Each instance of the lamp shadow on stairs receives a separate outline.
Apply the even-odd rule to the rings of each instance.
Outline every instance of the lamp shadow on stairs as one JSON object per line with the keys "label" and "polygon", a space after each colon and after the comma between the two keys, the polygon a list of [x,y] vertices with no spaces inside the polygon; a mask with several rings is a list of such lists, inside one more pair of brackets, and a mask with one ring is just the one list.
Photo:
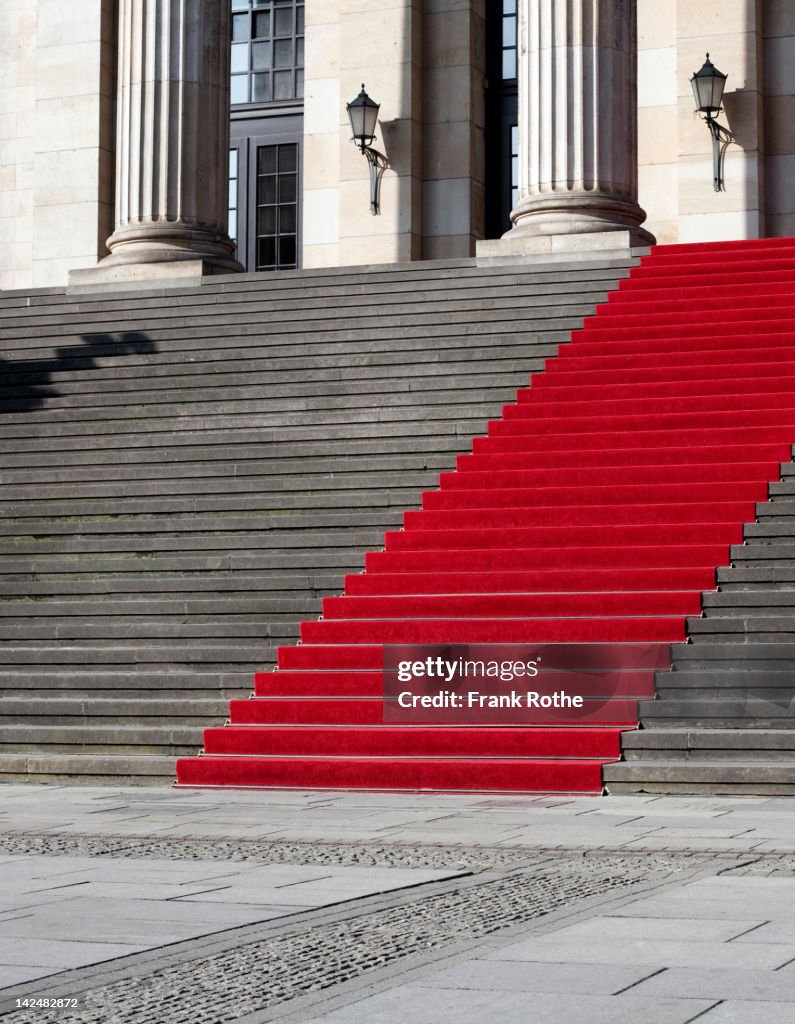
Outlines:
{"label": "lamp shadow on stairs", "polygon": [[156,343],[141,331],[102,333],[81,335],[85,344],[77,346],[64,346],[56,348],[54,356],[38,359],[0,359],[0,412],[8,414],[29,412],[42,408],[49,399],[61,397],[61,393],[53,385],[53,376],[58,373],[72,371],[89,371],[99,369],[99,359],[138,354],[152,354],[158,351]]}

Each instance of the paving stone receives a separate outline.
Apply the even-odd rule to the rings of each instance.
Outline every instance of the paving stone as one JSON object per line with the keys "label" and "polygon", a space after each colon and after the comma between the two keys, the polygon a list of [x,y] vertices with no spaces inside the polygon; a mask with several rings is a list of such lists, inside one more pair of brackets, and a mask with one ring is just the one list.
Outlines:
{"label": "paving stone", "polygon": [[739,1000],[754,1002],[778,1001],[791,1003],[795,1007],[795,980],[790,972],[741,968],[712,967],[708,969],[675,967],[657,974],[642,982],[633,990],[635,994],[655,998],[677,997],[698,999]]}
{"label": "paving stone", "polygon": [[612,939],[608,944],[601,944],[585,939],[567,939],[563,933],[552,933],[542,937],[526,939],[503,951],[503,959],[545,962],[566,962],[588,964],[638,964],[663,967],[755,968],[773,970],[789,962],[795,955],[794,948],[783,944],[760,944],[756,945],[699,941],[646,940]]}
{"label": "paving stone", "polygon": [[50,970],[71,968],[100,963],[150,948],[151,944],[131,944],[94,942],[78,938],[71,940],[60,940],[45,938],[30,939],[0,936],[0,964],[11,966],[34,967],[44,967]]}
{"label": "paving stone", "polygon": [[480,990],[499,990],[513,992],[611,995],[634,985],[651,974],[650,969],[621,965],[590,965],[559,963],[537,963],[501,961],[499,950],[484,955],[484,959],[467,960],[423,979],[422,986],[445,989]]}
{"label": "paving stone", "polygon": [[[658,919],[652,917],[600,917],[566,926],[549,934],[557,942],[588,940],[599,942],[608,942],[630,940],[697,942],[728,942],[748,931],[755,924],[742,920]],[[781,943],[790,941],[782,938]]]}
{"label": "paving stone", "polygon": [[728,1000],[717,1006],[698,1020],[706,1024],[795,1024],[795,1003],[789,1002],[769,1002],[751,1003],[744,1001]]}
{"label": "paving stone", "polygon": [[438,990],[406,985],[310,1020],[306,1024],[393,1024],[397,1021],[410,1021],[414,1024],[480,1024],[487,1020],[498,1020],[502,1024],[579,1024],[631,1024],[642,1020],[646,1024],[684,1024],[713,1004],[706,1000],[662,999],[644,999],[633,996],[605,997],[590,994],[580,995],[537,994],[465,991],[444,991],[444,998],[440,1000]]}

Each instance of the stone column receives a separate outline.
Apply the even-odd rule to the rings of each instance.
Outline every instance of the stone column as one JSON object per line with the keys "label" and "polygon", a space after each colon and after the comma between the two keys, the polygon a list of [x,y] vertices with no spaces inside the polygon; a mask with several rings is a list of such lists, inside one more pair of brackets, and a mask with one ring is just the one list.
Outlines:
{"label": "stone column", "polygon": [[[519,0],[519,196],[519,203],[510,215],[515,227],[499,242],[479,245],[478,255],[495,255],[509,250],[519,252],[576,249],[611,248],[648,243],[654,239],[639,227],[646,215],[637,202],[636,0]],[[561,238],[556,245],[549,238]]]}
{"label": "stone column", "polygon": [[110,253],[94,270],[74,272],[69,285],[179,277],[199,279],[206,274],[242,270],[234,258],[234,244],[228,234],[228,195],[230,4],[221,0],[120,0],[116,141],[115,229],[107,243]]}

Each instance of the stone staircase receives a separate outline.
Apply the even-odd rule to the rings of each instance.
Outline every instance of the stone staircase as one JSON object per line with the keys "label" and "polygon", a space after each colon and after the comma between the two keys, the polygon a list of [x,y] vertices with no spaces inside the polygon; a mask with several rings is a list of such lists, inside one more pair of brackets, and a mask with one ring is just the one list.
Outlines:
{"label": "stone staircase", "polygon": [[471,261],[244,276],[208,282],[199,290],[168,289],[67,297],[61,290],[0,294],[2,498],[0,525],[0,779],[160,782],[173,780],[174,758],[200,748],[203,728],[223,722],[230,699],[250,692],[254,672],[271,666],[276,646],[297,640],[300,621],[319,616],[322,597],[340,591],[345,573],[360,571],[365,556],[455,461],[494,416],[629,270],[631,260],[605,258],[597,262],[477,268]]}

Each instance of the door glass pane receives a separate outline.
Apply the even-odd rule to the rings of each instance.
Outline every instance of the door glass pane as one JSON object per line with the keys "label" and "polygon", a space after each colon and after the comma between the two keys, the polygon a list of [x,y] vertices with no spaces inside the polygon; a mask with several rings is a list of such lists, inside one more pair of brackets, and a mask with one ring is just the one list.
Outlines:
{"label": "door glass pane", "polygon": [[283,267],[287,266],[294,265],[296,261],[296,240],[294,236],[284,236],[279,238],[279,265]]}
{"label": "door glass pane", "polygon": [[277,234],[277,209],[276,205],[259,208],[257,226],[259,235],[273,235]]}
{"label": "door glass pane", "polygon": [[270,269],[276,269],[276,237],[257,238],[257,270]]}
{"label": "door glass pane", "polygon": [[258,172],[260,175],[274,173],[277,171],[277,147],[273,146],[261,146],[258,151]]}
{"label": "door glass pane", "polygon": [[260,176],[258,183],[258,204],[275,204],[277,196],[277,180],[275,176]]}
{"label": "door glass pane", "polygon": [[278,156],[278,168],[280,173],[296,170],[297,154],[295,145],[292,144],[288,145],[282,145],[278,147],[279,151]]}
{"label": "door glass pane", "polygon": [[294,233],[296,230],[296,206],[283,206],[279,207],[279,229],[280,233]]}
{"label": "door glass pane", "polygon": [[296,200],[296,175],[294,174],[283,174],[279,175],[279,203],[294,203]]}
{"label": "door glass pane", "polygon": [[257,270],[290,269],[297,265],[298,236],[297,231],[297,182],[298,168],[296,143],[259,147],[257,155],[258,177],[257,195],[258,205],[256,221],[257,241]]}

